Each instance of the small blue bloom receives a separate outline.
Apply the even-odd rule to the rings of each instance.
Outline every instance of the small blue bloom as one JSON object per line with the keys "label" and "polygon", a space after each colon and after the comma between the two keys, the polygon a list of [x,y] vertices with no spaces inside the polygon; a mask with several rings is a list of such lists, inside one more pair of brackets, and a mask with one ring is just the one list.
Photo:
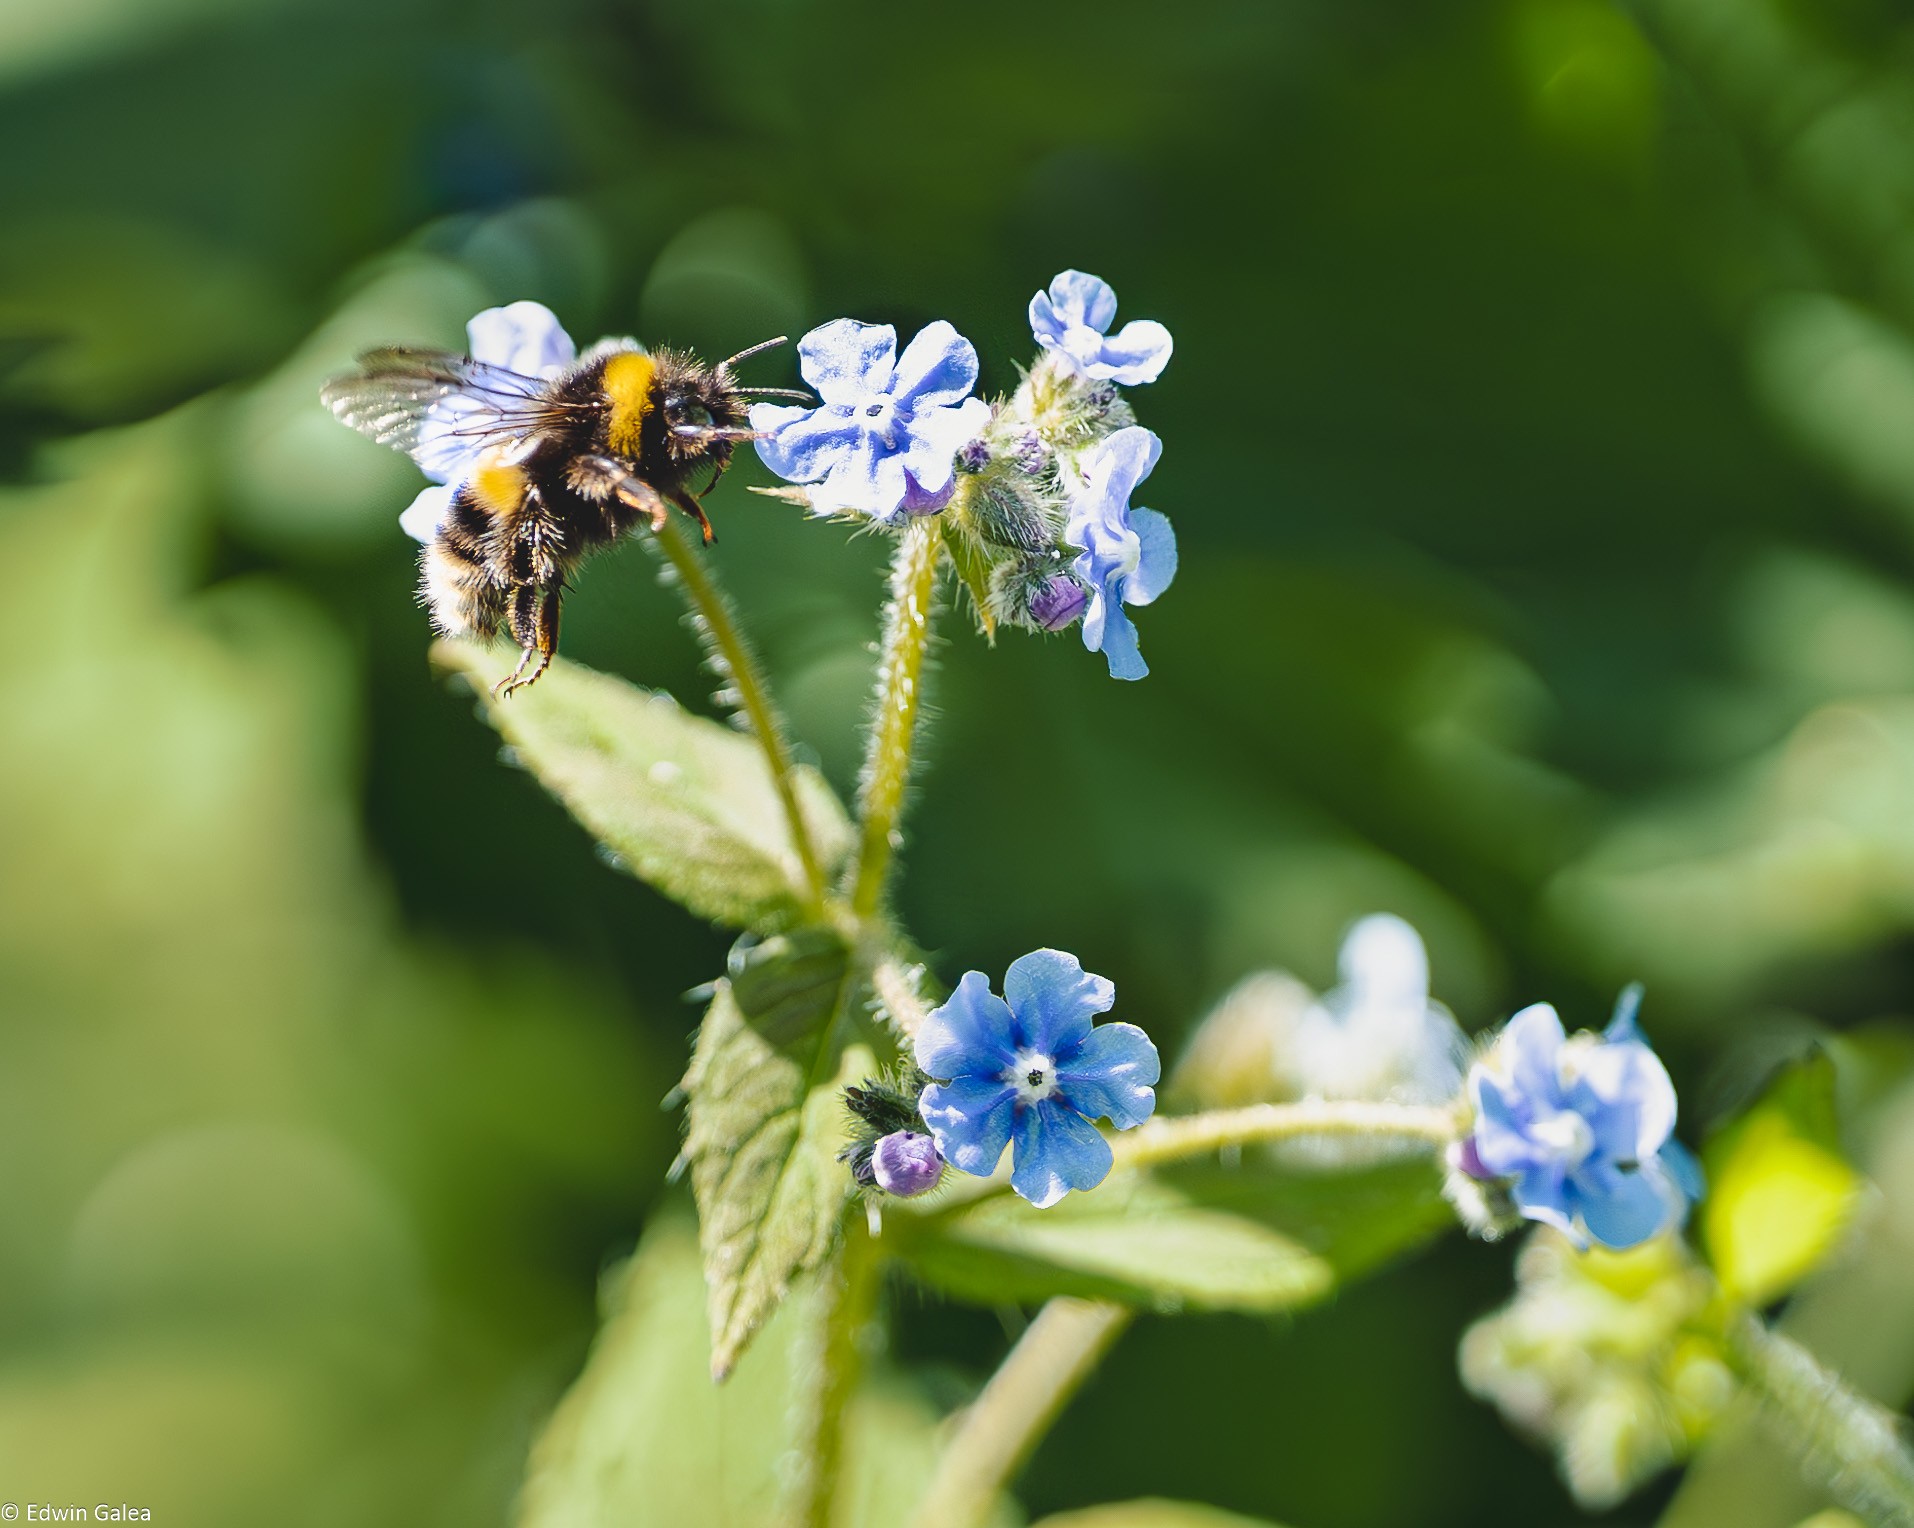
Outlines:
{"label": "small blue bloom", "polygon": [[1173,341],[1164,325],[1151,320],[1131,320],[1114,337],[1107,335],[1118,306],[1113,289],[1098,277],[1068,269],[1055,277],[1047,291],[1033,295],[1028,312],[1033,335],[1041,347],[1059,352],[1084,376],[1130,386],[1155,381],[1171,357]]}
{"label": "small blue bloom", "polygon": [[944,1159],[963,1172],[985,1177],[994,1171],[1006,1145],[1014,1143],[1011,1187],[1039,1209],[1053,1205],[1071,1189],[1089,1189],[1102,1181],[1113,1164],[1111,1148],[1089,1120],[1106,1116],[1119,1131],[1139,1125],[1153,1113],[1161,1060],[1144,1031],[1125,1022],[1093,1026],[1093,1017],[1110,1009],[1115,989],[1107,979],[1084,972],[1075,956],[1044,948],[1018,959],[1007,970],[1002,999],[992,993],[984,973],[969,971],[948,1001],[929,1015],[916,1040],[916,1061],[925,1073],[939,1080],[926,1087],[918,1105]]}
{"label": "small blue bloom", "polygon": [[979,375],[976,349],[945,320],[921,329],[899,357],[894,328],[841,319],[812,330],[798,344],[801,374],[822,400],[818,408],[757,404],[749,411],[752,428],[767,434],[756,447],[767,468],[788,481],[811,485],[812,509],[821,514],[850,509],[887,522],[901,514],[932,514],[947,504],[953,488],[954,458],[989,423],[990,405],[969,396]]}
{"label": "small blue bloom", "polygon": [[879,1188],[896,1197],[914,1197],[936,1186],[942,1176],[944,1164],[931,1137],[904,1129],[890,1133],[875,1141],[871,1155],[871,1175]]}
{"label": "small blue bloom", "polygon": [[[480,312],[467,325],[470,358],[512,375],[495,374],[488,379],[489,388],[535,395],[537,383],[556,377],[576,361],[576,346],[552,312],[537,302],[522,301]],[[432,405],[411,455],[436,486],[422,490],[400,518],[401,529],[422,543],[432,540],[459,482],[473,469],[482,453],[478,435],[460,433],[466,417],[482,412],[478,401],[455,394]]]}
{"label": "small blue bloom", "polygon": [[1637,1245],[1682,1219],[1702,1188],[1694,1160],[1672,1138],[1677,1106],[1673,1082],[1633,1021],[1639,989],[1628,990],[1605,1034],[1567,1037],[1552,1006],[1535,1004],[1512,1017],[1491,1052],[1470,1071],[1469,1092],[1477,1114],[1464,1170],[1504,1180],[1522,1216],[1551,1225],[1584,1245],[1590,1239],[1616,1249]]}
{"label": "small blue bloom", "polygon": [[1071,485],[1065,540],[1081,550],[1072,567],[1091,592],[1081,627],[1086,648],[1105,654],[1112,677],[1135,681],[1150,672],[1140,653],[1136,629],[1123,607],[1148,605],[1169,586],[1177,570],[1176,542],[1169,520],[1153,510],[1129,505],[1131,495],[1152,470],[1162,450],[1158,436],[1141,426],[1128,426],[1104,438],[1082,459],[1080,481]]}

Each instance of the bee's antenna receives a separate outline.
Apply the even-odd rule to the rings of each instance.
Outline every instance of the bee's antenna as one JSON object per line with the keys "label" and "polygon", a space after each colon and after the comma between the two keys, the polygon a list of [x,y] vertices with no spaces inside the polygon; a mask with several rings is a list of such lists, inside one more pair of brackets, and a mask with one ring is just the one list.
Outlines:
{"label": "bee's antenna", "polygon": [[786,398],[808,403],[813,402],[813,395],[803,390],[784,388],[747,386],[732,389],[740,395],[754,397],[771,397]]}
{"label": "bee's antenna", "polygon": [[720,363],[718,370],[725,371],[733,368],[736,363],[757,354],[788,342],[788,336],[779,336],[746,348]]}

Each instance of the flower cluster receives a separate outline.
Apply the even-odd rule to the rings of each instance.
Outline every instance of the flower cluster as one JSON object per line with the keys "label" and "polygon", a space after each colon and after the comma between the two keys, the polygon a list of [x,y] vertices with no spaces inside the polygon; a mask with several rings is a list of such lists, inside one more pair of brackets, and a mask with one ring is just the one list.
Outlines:
{"label": "flower cluster", "polygon": [[1141,1029],[1126,1023],[1093,1024],[1115,1002],[1112,982],[1084,971],[1075,956],[1043,948],[1014,961],[1005,975],[1003,997],[995,995],[984,972],[968,971],[949,1000],[930,1014],[914,1040],[917,1065],[933,1080],[922,1091],[918,1106],[943,1160],[968,1175],[993,1174],[1007,1145],[1013,1149],[1012,1189],[1040,1209],[1054,1204],[1072,1189],[1089,1189],[1102,1182],[1114,1163],[1110,1146],[1090,1121],[1106,1117],[1118,1131],[1132,1128],[1152,1116],[1160,1067],[1157,1050]]}
{"label": "flower cluster", "polygon": [[1509,1304],[1470,1327],[1459,1348],[1460,1373],[1469,1392],[1494,1404],[1512,1424],[1555,1450],[1565,1482],[1578,1502],[1591,1512],[1609,1509],[1646,1480],[1685,1457],[1722,1417],[1738,1388],[1719,1333],[1721,1313],[1716,1285],[1675,1236],[1658,1236],[1627,1252],[1580,1252],[1545,1227],[1534,1234],[1516,1262],[1516,1295]]}
{"label": "flower cluster", "polygon": [[1641,990],[1633,986],[1623,994],[1611,1023],[1601,1036],[1584,1033],[1569,1038],[1552,1006],[1537,1003],[1517,1013],[1467,1078],[1474,1126],[1451,1154],[1450,1190],[1465,1214],[1486,1231],[1510,1214],[1550,1225],[1580,1245],[1596,1242],[1611,1248],[1634,1247],[1684,1220],[1690,1203],[1702,1190],[1698,1165],[1672,1135],[1677,1105],[1672,1081],[1634,1021]]}
{"label": "flower cluster", "polygon": [[[568,369],[577,361],[576,345],[550,310],[534,301],[521,301],[479,312],[467,325],[469,356],[494,370],[487,376],[488,389],[531,392],[522,379],[551,380]],[[484,449],[481,435],[464,431],[472,416],[481,413],[481,404],[467,395],[455,393],[432,403],[411,454],[434,485],[421,491],[399,518],[402,529],[420,543],[431,541],[460,482],[478,466]]]}
{"label": "flower cluster", "polygon": [[976,349],[943,320],[929,324],[899,353],[894,329],[841,318],[808,333],[799,343],[800,372],[821,399],[816,407],[758,404],[750,412],[761,458],[815,514],[853,514],[885,526],[923,515],[942,515],[945,536],[987,634],[1004,624],[1051,632],[1079,625],[1086,648],[1103,654],[1113,676],[1134,680],[1148,673],[1127,608],[1147,605],[1169,586],[1177,567],[1176,542],[1166,517],[1131,501],[1161,454],[1158,437],[1137,425],[1118,388],[1156,380],[1170,359],[1172,338],[1156,321],[1132,320],[1112,335],[1117,300],[1107,282],[1068,270],[1032,298],[1028,316],[1040,355],[1014,395],[993,405],[971,396],[979,374]]}

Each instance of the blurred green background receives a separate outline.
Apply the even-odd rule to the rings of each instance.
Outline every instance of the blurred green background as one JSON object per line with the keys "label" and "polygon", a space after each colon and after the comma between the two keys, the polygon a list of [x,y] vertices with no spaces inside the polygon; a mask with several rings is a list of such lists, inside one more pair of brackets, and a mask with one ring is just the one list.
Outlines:
{"label": "blurred green background", "polygon": [[[1914,1241],[1907,1058],[1914,935],[1914,4],[1899,0],[1324,0],[907,7],[791,0],[652,7],[629,0],[4,0],[0,21],[0,549],[9,588],[0,718],[0,1497],[145,1505],[174,1525],[502,1525],[534,1431],[583,1361],[598,1275],[666,1204],[678,1123],[662,1108],[725,941],[608,866],[427,667],[411,547],[395,524],[419,475],[326,416],[316,386],[366,343],[458,342],[477,308],[523,297],[548,302],[581,340],[620,331],[718,353],[847,313],[910,328],[941,315],[977,341],[989,390],[1014,386],[1029,294],[1068,264],[1095,271],[1177,336],[1175,362],[1136,402],[1167,448],[1145,498],[1177,524],[1181,576],[1140,622],[1151,678],[1119,686],[1074,639],[983,641],[949,621],[901,908],[947,980],[1046,943],[1075,950],[1167,1049],[1242,974],[1273,964],[1326,986],[1341,930],[1363,912],[1399,911],[1430,940],[1436,992],[1473,1028],[1543,996],[1590,1025],[1631,977],[1683,1087],[1689,1138],[1813,1034],[1840,1035],[1853,1146],[1885,1186],[1861,1251],[1810,1291],[1796,1320],[1828,1357],[1897,1403],[1914,1384],[1914,1289],[1883,1251]],[[1143,1492],[1203,1499],[1307,1528],[1572,1522],[1550,1468],[1455,1380],[1456,1336],[1508,1292],[1508,1252],[1451,1241],[1285,1327],[1229,1318],[1143,1321],[1061,1423],[1020,1492],[1032,1514]],[[747,463],[712,503],[730,580],[809,755],[849,791],[884,548],[745,493]],[[564,652],[702,704],[711,684],[641,548],[594,563],[567,608]],[[898,1292],[894,1349],[941,1406],[970,1395],[1008,1342],[1000,1319]],[[1684,1524],[1790,1524],[1814,1501],[1718,1459],[1688,1484]],[[1611,1519],[1653,1522],[1676,1487],[1664,1481]]]}

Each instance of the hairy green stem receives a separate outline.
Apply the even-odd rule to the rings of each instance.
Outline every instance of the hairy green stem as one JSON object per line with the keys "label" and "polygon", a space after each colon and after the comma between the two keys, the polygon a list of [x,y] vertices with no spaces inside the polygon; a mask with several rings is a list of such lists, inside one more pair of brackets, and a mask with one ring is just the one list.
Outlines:
{"label": "hairy green stem", "polygon": [[906,965],[894,956],[886,955],[878,960],[872,969],[872,986],[876,997],[900,1042],[907,1044],[915,1038],[927,1016],[927,1009],[919,990],[921,967]]}
{"label": "hairy green stem", "polygon": [[940,1457],[912,1528],[978,1528],[1065,1406],[1133,1317],[1129,1309],[1106,1302],[1057,1296],[1044,1306],[974,1403],[965,1412]]}
{"label": "hairy green stem", "polygon": [[863,1339],[874,1309],[879,1282],[879,1256],[872,1241],[856,1217],[848,1217],[839,1254],[824,1268],[818,1297],[822,1303],[817,1340],[800,1404],[796,1460],[799,1471],[788,1488],[786,1521],[794,1528],[832,1528],[841,1481],[846,1413],[864,1369]]}
{"label": "hairy green stem", "polygon": [[793,761],[762,670],[727,598],[701,553],[690,545],[675,516],[650,538],[675,574],[715,672],[730,685],[735,700],[765,756],[800,864],[813,912],[821,910],[829,892],[822,866],[798,800]]}
{"label": "hairy green stem", "polygon": [[1802,1346],[1768,1327],[1757,1316],[1748,1315],[1730,1325],[1728,1337],[1738,1367],[1769,1409],[1785,1425],[1778,1429],[1807,1471],[1840,1501],[1871,1523],[1914,1528],[1914,1459],[1900,1433],[1899,1419],[1888,1409],[1854,1391]]}
{"label": "hairy green stem", "polygon": [[1458,1117],[1448,1106],[1418,1106],[1351,1100],[1264,1104],[1177,1117],[1159,1117],[1111,1140],[1117,1166],[1138,1167],[1207,1154],[1228,1147],[1316,1136],[1401,1137],[1438,1149],[1458,1137]]}
{"label": "hairy green stem", "polygon": [[861,840],[851,898],[852,911],[860,920],[872,917],[880,907],[892,854],[897,845],[916,729],[920,717],[925,664],[934,613],[936,578],[944,541],[933,517],[914,518],[900,534],[893,560],[876,681],[875,710],[859,794]]}

